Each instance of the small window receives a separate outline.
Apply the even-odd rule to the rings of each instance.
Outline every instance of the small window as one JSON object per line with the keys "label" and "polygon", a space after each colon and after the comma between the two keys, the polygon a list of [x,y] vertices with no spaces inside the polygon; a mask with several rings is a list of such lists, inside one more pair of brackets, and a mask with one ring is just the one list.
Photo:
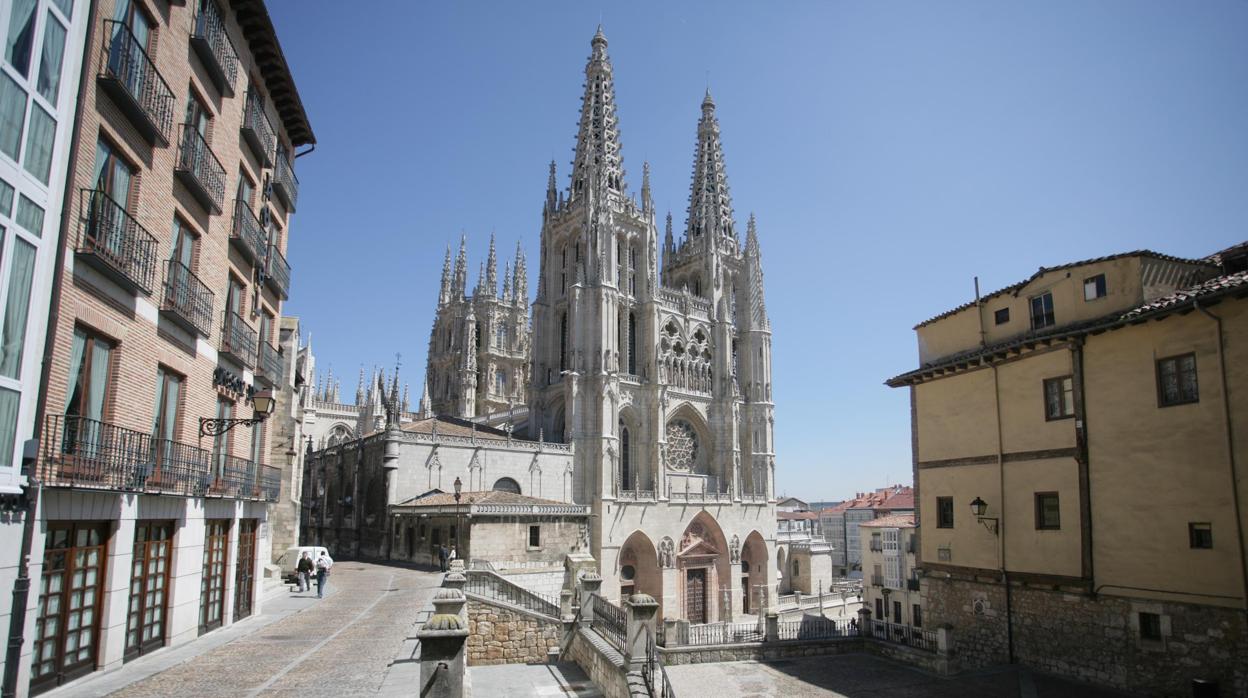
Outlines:
{"label": "small window", "polygon": [[1010,316],[1010,311],[1008,307],[999,309],[994,312],[995,325],[1000,325],[1008,323]]}
{"label": "small window", "polygon": [[1060,530],[1060,516],[1059,495],[1055,492],[1035,493],[1036,530]]}
{"label": "small window", "polygon": [[1189,524],[1189,539],[1190,547],[1194,549],[1209,549],[1213,548],[1211,523],[1193,522]]}
{"label": "small window", "polygon": [[792,571],[794,578],[800,575],[800,560],[792,560]]}
{"label": "small window", "polygon": [[1091,301],[1107,296],[1106,278],[1104,274],[1099,274],[1084,280],[1084,289],[1085,301]]}
{"label": "small window", "polygon": [[876,615],[877,619],[885,619],[884,612],[885,608],[883,604],[882,599],[877,598],[875,601],[875,607]]}
{"label": "small window", "polygon": [[1161,618],[1160,614],[1145,612],[1138,613],[1139,621],[1139,626],[1140,638],[1144,640],[1157,641],[1162,641]]}
{"label": "small window", "polygon": [[937,528],[954,528],[954,510],[952,497],[937,497]]}
{"label": "small window", "polygon": [[541,547],[541,540],[540,525],[529,525],[528,546],[531,549],[537,549]]}
{"label": "small window", "polygon": [[1055,318],[1052,294],[1049,292],[1030,298],[1032,329],[1041,329],[1055,325]]}
{"label": "small window", "polygon": [[920,628],[922,627],[922,616],[920,604],[912,604],[912,623],[913,627]]}
{"label": "small window", "polygon": [[1043,383],[1045,403],[1046,420],[1054,420],[1074,417],[1073,379],[1070,375],[1058,378],[1046,379]]}
{"label": "small window", "polygon": [[1199,402],[1197,367],[1194,352],[1189,354],[1161,359],[1157,361],[1157,374],[1159,407]]}

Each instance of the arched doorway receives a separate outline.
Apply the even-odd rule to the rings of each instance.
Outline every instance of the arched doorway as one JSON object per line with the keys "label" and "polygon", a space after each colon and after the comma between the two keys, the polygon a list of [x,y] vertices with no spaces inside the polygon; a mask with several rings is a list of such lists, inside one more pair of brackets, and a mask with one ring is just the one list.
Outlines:
{"label": "arched doorway", "polygon": [[741,562],[742,613],[756,615],[767,605],[767,572],[768,556],[765,542],[759,531],[752,531],[746,539],[742,549]]}
{"label": "arched doorway", "polygon": [[728,546],[719,525],[709,513],[704,511],[696,515],[684,532],[677,546],[678,583],[680,587],[681,616],[694,624],[731,620],[731,585]]}
{"label": "arched doorway", "polygon": [[621,601],[636,593],[648,594],[658,601],[660,606],[657,617],[662,618],[663,585],[661,571],[655,546],[646,534],[636,530],[622,545],[618,562],[618,572]]}

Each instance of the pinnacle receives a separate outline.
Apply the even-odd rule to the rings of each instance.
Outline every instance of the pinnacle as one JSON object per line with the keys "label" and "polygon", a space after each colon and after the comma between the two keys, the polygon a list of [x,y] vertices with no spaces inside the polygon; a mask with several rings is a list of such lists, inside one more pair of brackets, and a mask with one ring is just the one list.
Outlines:
{"label": "pinnacle", "polygon": [[707,110],[713,110],[715,106],[715,103],[712,97],[709,87],[707,87],[705,93],[704,99],[701,105],[704,111]]}

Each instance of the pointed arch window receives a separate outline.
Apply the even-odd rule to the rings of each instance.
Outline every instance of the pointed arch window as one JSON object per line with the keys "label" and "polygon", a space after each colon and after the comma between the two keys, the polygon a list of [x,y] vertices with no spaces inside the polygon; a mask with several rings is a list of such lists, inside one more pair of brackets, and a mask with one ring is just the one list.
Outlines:
{"label": "pointed arch window", "polygon": [[633,484],[631,454],[631,440],[629,430],[621,419],[620,426],[620,468],[621,488],[625,490],[633,490]]}
{"label": "pointed arch window", "polygon": [[563,371],[567,370],[567,354],[568,326],[567,313],[565,312],[560,315],[560,370]]}
{"label": "pointed arch window", "polygon": [[628,372],[633,375],[637,375],[637,353],[636,330],[636,318],[634,312],[629,312],[627,327],[627,350]]}

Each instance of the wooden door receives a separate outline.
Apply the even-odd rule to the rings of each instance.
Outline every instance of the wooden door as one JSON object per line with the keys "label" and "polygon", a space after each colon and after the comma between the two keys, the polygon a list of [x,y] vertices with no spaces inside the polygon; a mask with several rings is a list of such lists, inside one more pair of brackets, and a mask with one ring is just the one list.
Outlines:
{"label": "wooden door", "polygon": [[707,622],[706,613],[706,570],[701,568],[687,570],[686,583],[686,618],[692,624],[702,624]]}
{"label": "wooden door", "polygon": [[256,520],[250,519],[240,521],[235,585],[234,612],[233,620],[236,622],[251,615],[253,611],[254,578],[255,568]]}
{"label": "wooden door", "polygon": [[206,536],[203,554],[203,568],[201,580],[201,591],[199,633],[203,634],[221,626],[223,618],[226,580],[226,566],[230,520],[211,520],[206,522]]}
{"label": "wooden door", "polygon": [[124,660],[128,661],[165,644],[165,622],[167,614],[173,523],[141,521],[136,524],[132,562],[132,570]]}
{"label": "wooden door", "polygon": [[94,670],[96,662],[101,598],[104,581],[108,522],[66,522],[48,524],[33,643],[30,690],[32,694],[42,692]]}

